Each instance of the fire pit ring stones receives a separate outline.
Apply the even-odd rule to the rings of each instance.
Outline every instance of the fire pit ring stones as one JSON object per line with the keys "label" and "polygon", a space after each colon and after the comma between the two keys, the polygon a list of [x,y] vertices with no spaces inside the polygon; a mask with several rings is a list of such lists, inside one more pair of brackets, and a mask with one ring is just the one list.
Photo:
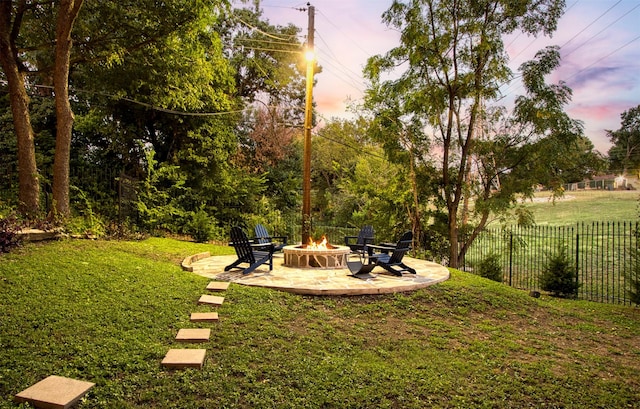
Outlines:
{"label": "fire pit ring stones", "polygon": [[283,248],[284,258],[284,265],[288,267],[301,268],[338,269],[347,268],[347,259],[351,249],[346,246],[339,246],[333,245],[327,248],[307,248],[307,247],[291,245]]}

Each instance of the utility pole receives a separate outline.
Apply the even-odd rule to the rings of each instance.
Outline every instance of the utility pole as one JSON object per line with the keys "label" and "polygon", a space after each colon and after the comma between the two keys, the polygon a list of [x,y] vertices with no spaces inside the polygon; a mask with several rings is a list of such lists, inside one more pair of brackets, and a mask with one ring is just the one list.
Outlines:
{"label": "utility pole", "polygon": [[311,143],[313,88],[313,81],[315,61],[314,50],[314,18],[315,8],[308,3],[308,28],[306,56],[307,67],[306,72],[306,97],[305,110],[304,133],[303,158],[303,194],[302,217],[302,227],[301,242],[303,246],[308,243],[311,235]]}

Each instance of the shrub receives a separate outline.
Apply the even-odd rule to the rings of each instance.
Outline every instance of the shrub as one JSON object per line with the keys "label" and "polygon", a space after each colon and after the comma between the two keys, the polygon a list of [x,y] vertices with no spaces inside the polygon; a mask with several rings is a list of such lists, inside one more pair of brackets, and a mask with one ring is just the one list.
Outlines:
{"label": "shrub", "polygon": [[485,278],[498,282],[503,282],[503,275],[500,257],[497,253],[491,253],[480,261],[475,268],[478,275]]}
{"label": "shrub", "polygon": [[214,234],[214,230],[212,221],[207,213],[202,209],[194,213],[191,220],[188,225],[185,233],[189,234],[193,237],[195,241],[201,243],[205,243],[212,239]]}
{"label": "shrub", "polygon": [[636,305],[640,305],[640,249],[632,249],[631,268],[627,270],[626,275],[629,284],[628,293],[630,301]]}
{"label": "shrub", "polygon": [[7,253],[12,249],[19,246],[21,244],[21,240],[19,234],[18,234],[21,229],[21,226],[16,217],[11,215],[4,218],[0,219],[0,254]]}
{"label": "shrub", "polygon": [[547,262],[544,267],[540,278],[541,288],[546,291],[551,292],[553,295],[562,297],[575,296],[579,287],[577,280],[577,272],[574,263],[568,255],[566,249],[562,246],[558,248],[557,252],[549,256]]}

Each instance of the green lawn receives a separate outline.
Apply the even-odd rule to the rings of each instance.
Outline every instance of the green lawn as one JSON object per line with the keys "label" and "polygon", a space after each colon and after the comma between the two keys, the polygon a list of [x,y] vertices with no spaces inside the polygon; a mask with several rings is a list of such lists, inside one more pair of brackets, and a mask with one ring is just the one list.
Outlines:
{"label": "green lawn", "polygon": [[386,296],[328,297],[301,296],[265,289],[232,285],[225,293],[225,303],[218,308],[222,321],[213,325],[212,341],[196,346],[209,350],[203,370],[166,371],[159,363],[170,348],[182,347],[173,340],[179,328],[208,326],[189,323],[190,312],[212,310],[195,304],[209,280],[181,270],[178,262],[185,256],[205,251],[228,253],[230,248],[192,244],[168,239],[151,239],[140,242],[90,241],[63,241],[29,246],[0,257],[0,408],[14,408],[13,395],[52,373],[97,383],[78,408],[416,408],[437,407],[534,408],[636,407],[640,401],[640,309],[548,298],[532,299],[527,294],[475,276],[453,270],[451,280],[420,291]]}
{"label": "green lawn", "polygon": [[638,200],[640,196],[640,191],[614,191],[595,190],[591,191],[566,191],[563,197],[553,202],[549,197],[549,192],[541,192],[536,194],[534,200],[526,202],[525,206],[533,212],[537,224],[564,225],[579,222],[608,221],[625,221],[636,220],[639,214],[638,207]]}

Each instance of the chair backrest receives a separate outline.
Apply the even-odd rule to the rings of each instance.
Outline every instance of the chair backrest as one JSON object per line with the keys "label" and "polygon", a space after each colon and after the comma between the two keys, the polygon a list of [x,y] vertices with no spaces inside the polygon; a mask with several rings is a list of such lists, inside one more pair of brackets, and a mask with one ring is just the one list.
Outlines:
{"label": "chair backrest", "polygon": [[370,244],[373,242],[374,238],[374,230],[373,226],[369,225],[364,225],[359,232],[357,239],[356,244],[364,246],[366,244]]}
{"label": "chair backrest", "polygon": [[270,242],[270,236],[265,226],[261,224],[257,224],[254,229],[256,239],[258,244],[265,244]]}
{"label": "chair backrest", "polygon": [[231,244],[234,248],[239,259],[245,260],[251,263],[255,262],[255,258],[251,246],[251,244],[245,232],[239,226],[235,226],[231,228],[230,234]]}
{"label": "chair backrest", "polygon": [[411,249],[412,243],[413,235],[411,231],[407,231],[402,235],[400,239],[397,243],[395,248],[389,260],[389,264],[396,263],[400,263],[407,252]]}

